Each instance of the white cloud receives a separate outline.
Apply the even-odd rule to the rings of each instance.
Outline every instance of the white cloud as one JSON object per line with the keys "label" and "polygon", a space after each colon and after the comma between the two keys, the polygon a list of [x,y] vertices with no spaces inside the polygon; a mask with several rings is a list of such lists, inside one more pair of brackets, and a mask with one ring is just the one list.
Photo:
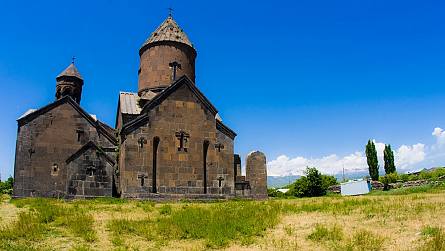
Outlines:
{"label": "white cloud", "polygon": [[426,153],[425,152],[425,145],[420,143],[410,146],[404,145],[400,146],[395,155],[395,157],[396,167],[400,169],[407,169],[407,168],[423,161],[425,158]]}
{"label": "white cloud", "polygon": [[286,155],[282,155],[271,161],[267,163],[268,169],[268,175],[273,176],[299,175],[303,175],[305,170],[307,166],[313,167],[317,167],[322,173],[330,174],[334,174],[342,172],[344,166],[346,172],[351,172],[365,170],[367,169],[366,158],[361,152],[355,152],[355,153],[342,157],[335,154],[328,155],[321,158],[314,158],[310,159],[299,156],[300,157],[290,158]]}
{"label": "white cloud", "polygon": [[[315,167],[323,173],[331,175],[341,173],[343,169],[347,172],[367,171],[368,169],[365,153],[360,151],[357,151],[348,155],[341,157],[335,154],[331,154],[320,158],[306,158],[302,156],[291,158],[285,155],[281,155],[274,160],[267,163],[268,169],[268,175],[275,176],[298,175],[303,175],[307,166]],[[430,163],[425,163],[426,158],[429,153],[432,158],[431,151],[427,152],[427,148],[423,143],[418,143],[413,145],[401,145],[395,152],[395,161],[397,169],[403,171],[404,171],[428,167],[438,158],[430,159]],[[383,152],[386,144],[373,140],[375,144],[380,166],[382,169],[384,164],[383,157]],[[435,128],[433,134],[438,138],[438,142],[444,137],[445,141],[445,132],[439,128]],[[436,156],[440,156],[444,157],[444,154]]]}
{"label": "white cloud", "polygon": [[445,145],[445,131],[441,128],[437,127],[433,129],[432,135],[436,137],[437,143],[435,143],[439,146]]}

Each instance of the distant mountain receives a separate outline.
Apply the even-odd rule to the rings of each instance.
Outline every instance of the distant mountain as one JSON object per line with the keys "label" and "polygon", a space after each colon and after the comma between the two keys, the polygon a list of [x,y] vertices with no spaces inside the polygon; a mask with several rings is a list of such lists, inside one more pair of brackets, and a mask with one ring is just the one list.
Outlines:
{"label": "distant mountain", "polygon": [[292,183],[297,179],[301,177],[301,176],[296,175],[293,175],[289,176],[269,176],[267,177],[267,181],[268,187],[280,188],[284,186]]}
{"label": "distant mountain", "polygon": [[[297,179],[301,177],[302,176],[296,175],[292,175],[288,176],[269,176],[267,177],[267,181],[268,187],[280,188],[287,185],[292,183]],[[358,179],[363,178],[370,175],[367,171],[363,171],[361,172],[345,173],[344,178],[347,179]],[[340,182],[343,180],[343,174],[339,173],[341,174],[337,174],[333,176]]]}
{"label": "distant mountain", "polygon": [[[297,179],[301,177],[302,176],[295,175],[292,175],[288,176],[269,176],[267,177],[267,181],[268,187],[280,188],[287,185],[292,183]],[[346,173],[344,174],[344,178],[342,173],[335,174],[334,177],[340,182],[344,179],[348,180],[366,178],[364,177],[369,177],[369,173],[367,169],[362,171],[352,172]],[[443,168],[445,168],[445,167],[435,167],[431,168],[428,168],[430,169],[425,168],[421,170],[411,171],[402,171],[398,174],[406,173],[408,174],[413,173],[415,174],[421,172],[419,171],[427,172],[431,172],[438,169]],[[385,175],[384,171],[381,167],[378,174],[381,176]]]}

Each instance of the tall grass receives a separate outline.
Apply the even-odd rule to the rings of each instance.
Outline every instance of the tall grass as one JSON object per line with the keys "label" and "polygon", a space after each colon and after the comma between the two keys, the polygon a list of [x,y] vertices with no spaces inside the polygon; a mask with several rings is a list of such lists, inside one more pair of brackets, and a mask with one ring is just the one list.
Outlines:
{"label": "tall grass", "polygon": [[109,224],[109,228],[114,234],[114,242],[118,245],[122,244],[121,236],[125,234],[134,234],[150,240],[158,240],[158,241],[174,239],[200,239],[205,240],[207,247],[222,247],[227,245],[234,240],[239,240],[243,243],[250,243],[253,237],[262,235],[265,230],[277,224],[281,208],[280,203],[270,202],[228,202],[211,204],[205,207],[199,205],[187,206],[170,211],[172,207],[162,206],[160,211],[163,216],[154,221],[149,219],[143,220],[114,220]]}
{"label": "tall grass", "polygon": [[60,206],[61,201],[52,199],[36,198],[28,198],[24,199],[11,200],[13,204],[20,208],[25,208],[29,209],[18,214],[18,220],[8,226],[4,226],[0,228],[0,243],[4,243],[15,244],[10,241],[20,241],[24,240],[35,241],[41,239],[43,235],[54,230],[54,227],[66,227],[74,236],[83,238],[86,241],[90,242],[96,240],[96,234],[93,228],[94,220],[85,210],[81,210],[79,207],[66,204]]}
{"label": "tall grass", "polygon": [[422,233],[425,238],[423,242],[418,248],[419,251],[444,251],[445,249],[445,234],[443,229],[439,227],[426,226],[422,229]]}
{"label": "tall grass", "polygon": [[343,239],[343,231],[339,226],[335,225],[331,227],[326,226],[321,224],[317,224],[314,230],[311,234],[309,234],[307,238],[313,241],[339,241]]}
{"label": "tall grass", "polygon": [[97,239],[95,230],[93,229],[94,221],[93,217],[82,210],[75,210],[71,209],[70,211],[65,214],[61,217],[59,217],[57,221],[57,225],[65,227],[75,236],[83,238],[86,242],[92,242]]}

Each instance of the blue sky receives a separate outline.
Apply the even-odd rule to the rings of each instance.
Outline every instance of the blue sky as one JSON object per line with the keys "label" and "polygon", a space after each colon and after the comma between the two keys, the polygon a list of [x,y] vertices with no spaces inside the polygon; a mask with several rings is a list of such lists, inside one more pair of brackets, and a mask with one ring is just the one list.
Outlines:
{"label": "blue sky", "polygon": [[119,90],[133,91],[137,90],[138,49],[151,32],[166,18],[169,5],[174,8],[174,17],[193,42],[198,52],[196,71],[196,83],[218,109],[225,123],[237,132],[236,149],[244,158],[249,151],[257,149],[264,151],[268,159],[269,173],[274,175],[297,174],[307,165],[315,165],[327,173],[334,173],[344,166],[347,171],[356,171],[364,168],[363,149],[368,139],[375,139],[377,143],[391,143],[396,152],[396,159],[401,169],[408,170],[445,164],[445,134],[441,128],[445,128],[445,15],[445,3],[440,1],[232,1],[108,1],[0,1],[0,83],[3,90],[0,94],[2,112],[0,156],[0,171],[2,178],[12,174],[17,126],[15,120],[28,109],[40,107],[54,100],[55,76],[69,64],[73,54],[77,57],[76,64],[85,79],[82,106],[102,120],[113,126]]}

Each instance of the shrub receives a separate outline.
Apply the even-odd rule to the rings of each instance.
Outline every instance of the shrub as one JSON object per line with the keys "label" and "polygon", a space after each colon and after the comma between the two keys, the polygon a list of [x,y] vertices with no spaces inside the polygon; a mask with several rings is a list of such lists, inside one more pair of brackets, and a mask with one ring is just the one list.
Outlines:
{"label": "shrub", "polygon": [[275,188],[269,188],[267,189],[268,193],[268,197],[276,197],[281,198],[286,196],[285,194],[279,191]]}
{"label": "shrub", "polygon": [[13,186],[13,179],[14,178],[10,177],[5,181],[0,181],[0,194],[12,194]]}
{"label": "shrub", "polygon": [[316,168],[310,168],[308,167],[305,172],[306,176],[303,176],[295,181],[294,183],[289,186],[288,194],[298,197],[308,197],[321,196],[325,195],[328,188],[331,184],[338,184],[334,177],[322,175]]}
{"label": "shrub", "polygon": [[395,171],[394,173],[390,173],[383,176],[379,177],[379,181],[383,183],[384,185],[384,190],[388,190],[389,188],[389,186],[388,186],[390,183],[394,183],[398,181],[399,179],[399,177],[397,173]]}

